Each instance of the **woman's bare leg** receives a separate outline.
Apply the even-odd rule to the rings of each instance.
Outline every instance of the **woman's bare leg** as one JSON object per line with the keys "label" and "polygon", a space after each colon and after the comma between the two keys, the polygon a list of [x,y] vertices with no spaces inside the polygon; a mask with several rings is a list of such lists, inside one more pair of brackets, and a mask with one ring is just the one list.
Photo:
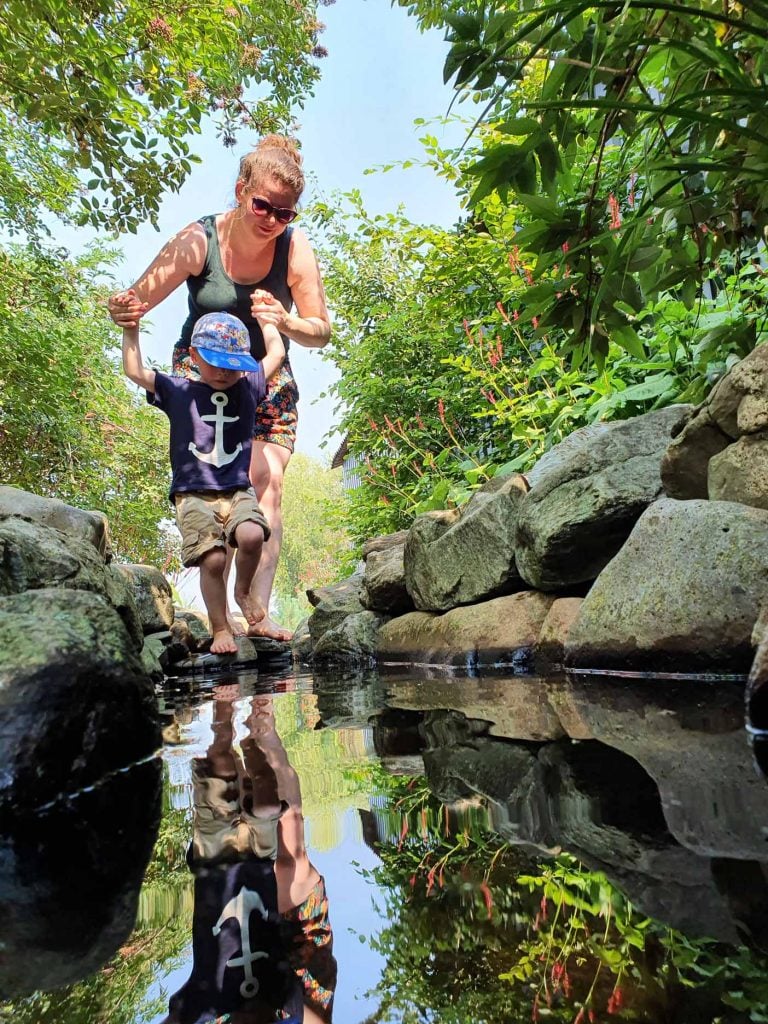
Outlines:
{"label": "woman's bare leg", "polygon": [[254,598],[267,612],[265,618],[249,628],[248,633],[253,636],[265,636],[281,640],[290,640],[291,632],[279,626],[269,617],[269,604],[281,546],[283,529],[281,507],[284,473],[291,456],[290,450],[277,444],[254,440],[251,457],[250,478],[262,510],[271,528],[270,538],[263,546],[260,564],[256,572],[251,591]]}

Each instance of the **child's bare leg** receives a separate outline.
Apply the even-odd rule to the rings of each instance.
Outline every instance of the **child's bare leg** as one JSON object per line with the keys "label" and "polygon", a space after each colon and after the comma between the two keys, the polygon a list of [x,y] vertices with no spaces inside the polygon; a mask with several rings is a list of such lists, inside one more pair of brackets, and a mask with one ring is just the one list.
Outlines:
{"label": "child's bare leg", "polygon": [[210,649],[212,653],[219,654],[237,653],[238,648],[227,622],[226,593],[224,578],[224,571],[226,563],[226,553],[224,548],[214,548],[203,556],[199,564],[201,593],[207,609],[213,641]]}
{"label": "child's bare leg", "polygon": [[[246,635],[246,628],[242,626],[240,622],[235,619],[228,604],[227,609],[227,622],[230,630],[234,637]],[[228,587],[228,582],[236,550],[228,545],[226,551],[226,565],[224,575],[225,587]]]}
{"label": "child's bare leg", "polygon": [[263,527],[254,521],[244,521],[236,527],[234,535],[237,546],[235,559],[236,573],[234,596],[249,625],[254,625],[264,618],[265,610],[255,597],[250,592],[253,579],[260,560],[264,539]]}

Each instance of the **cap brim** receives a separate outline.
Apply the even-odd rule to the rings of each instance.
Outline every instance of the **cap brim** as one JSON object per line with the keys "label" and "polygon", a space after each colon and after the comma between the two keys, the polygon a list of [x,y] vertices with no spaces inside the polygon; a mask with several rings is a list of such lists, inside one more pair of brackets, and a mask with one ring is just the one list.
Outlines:
{"label": "cap brim", "polygon": [[258,371],[260,365],[250,354],[225,353],[205,348],[196,347],[198,352],[206,362],[219,368],[234,369],[245,371]]}

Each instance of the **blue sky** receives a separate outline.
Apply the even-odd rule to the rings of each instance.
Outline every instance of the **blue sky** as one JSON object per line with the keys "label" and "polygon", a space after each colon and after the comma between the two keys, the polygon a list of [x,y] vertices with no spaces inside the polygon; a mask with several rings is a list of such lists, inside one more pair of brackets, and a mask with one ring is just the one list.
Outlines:
{"label": "blue sky", "polygon": [[[314,96],[297,115],[306,171],[312,176],[304,200],[318,190],[326,200],[335,191],[359,188],[370,211],[385,212],[402,204],[413,219],[445,225],[453,224],[460,210],[452,188],[421,167],[366,175],[366,169],[422,155],[418,138],[425,130],[414,126],[414,119],[444,117],[453,93],[442,81],[442,69],[447,47],[440,32],[419,33],[416,21],[386,0],[340,0],[333,6],[319,9],[319,17],[328,25],[320,40],[330,53],[320,64],[322,75]],[[201,215],[225,209],[231,204],[239,157],[255,143],[255,137],[242,133],[234,150],[223,149],[211,129],[193,146],[203,159],[179,194],[168,194],[161,209],[159,234],[149,225],[134,235],[118,239],[125,258],[118,271],[121,284],[129,284],[152,258],[166,237]],[[333,368],[317,353],[292,347],[292,364],[302,394],[297,450],[325,460],[333,454],[336,438],[323,453],[318,444],[334,424],[333,401],[317,398],[333,380]],[[186,312],[185,292],[180,290],[155,311],[144,343],[147,356],[166,363]],[[428,129],[446,144],[462,140],[463,129],[457,123],[447,128],[433,126]]]}

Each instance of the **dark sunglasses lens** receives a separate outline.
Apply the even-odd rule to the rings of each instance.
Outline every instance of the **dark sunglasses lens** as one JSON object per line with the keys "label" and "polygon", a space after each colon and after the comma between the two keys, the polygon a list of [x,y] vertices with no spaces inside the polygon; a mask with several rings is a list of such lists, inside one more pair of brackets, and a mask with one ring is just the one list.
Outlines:
{"label": "dark sunglasses lens", "polygon": [[277,208],[267,201],[258,197],[252,197],[252,209],[255,214],[273,215],[278,222],[284,224],[289,224],[298,216],[298,212],[285,208]]}

